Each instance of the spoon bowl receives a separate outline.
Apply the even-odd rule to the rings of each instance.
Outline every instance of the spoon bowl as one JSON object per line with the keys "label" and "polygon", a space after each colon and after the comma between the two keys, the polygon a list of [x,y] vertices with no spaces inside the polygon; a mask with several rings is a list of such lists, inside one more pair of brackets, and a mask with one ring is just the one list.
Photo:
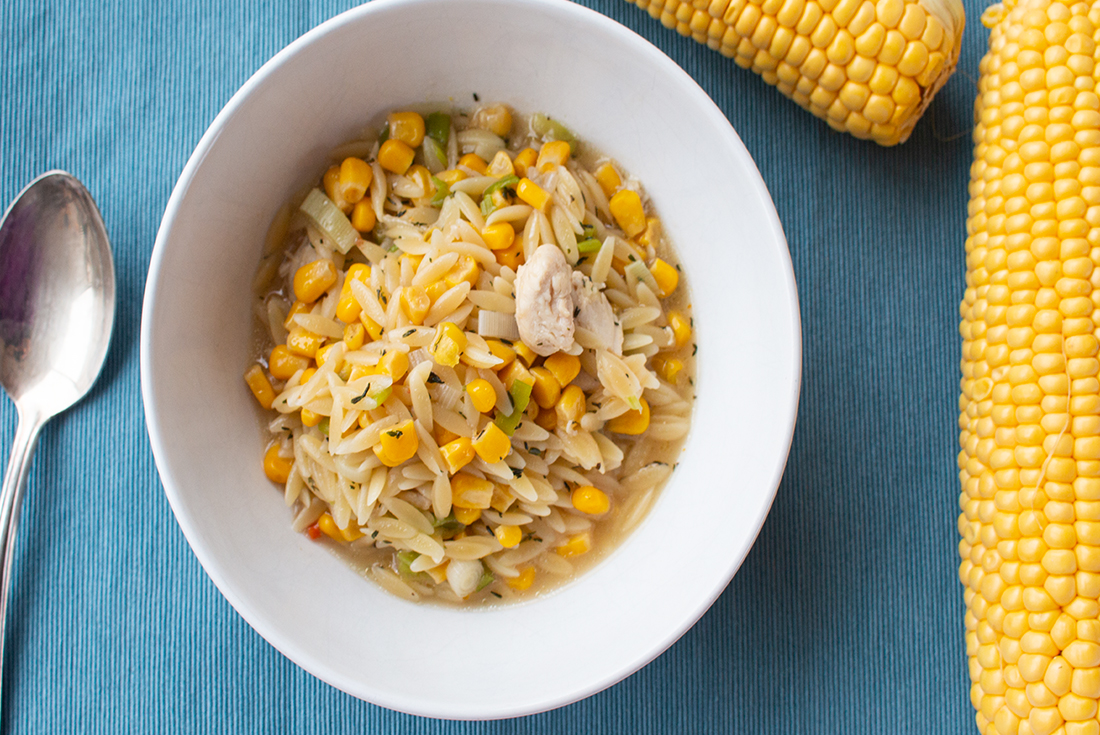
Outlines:
{"label": "spoon bowl", "polygon": [[77,179],[62,171],[51,171],[35,179],[21,192],[0,221],[0,385],[16,404],[19,420],[0,495],[0,674],[3,666],[3,635],[19,509],[32,453],[41,427],[53,416],[73,405],[88,392],[101,370],[109,344],[115,309],[115,278],[109,240],[101,216],[90,194]]}

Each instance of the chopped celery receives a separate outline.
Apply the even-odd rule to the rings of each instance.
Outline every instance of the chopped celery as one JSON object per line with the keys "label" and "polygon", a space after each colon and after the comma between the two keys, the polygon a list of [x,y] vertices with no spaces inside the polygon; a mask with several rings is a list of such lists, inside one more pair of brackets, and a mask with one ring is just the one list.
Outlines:
{"label": "chopped celery", "polygon": [[475,591],[480,591],[491,584],[495,579],[493,573],[487,569],[484,569],[483,573],[479,581]]}
{"label": "chopped celery", "polygon": [[577,140],[574,134],[565,126],[541,113],[535,113],[531,119],[531,130],[544,141],[561,140],[569,143],[571,156],[576,153]]}
{"label": "chopped celery", "polygon": [[464,524],[456,520],[453,513],[441,519],[437,518],[433,520],[432,524],[434,529],[440,530],[445,538],[448,534],[452,535],[461,531],[465,528]]}
{"label": "chopped celery", "polygon": [[325,417],[319,422],[318,427],[322,434],[328,437],[329,433],[330,421],[329,417]]}
{"label": "chopped celery", "polygon": [[484,190],[481,201],[480,209],[483,216],[487,217],[497,208],[493,201],[492,196],[496,192],[519,183],[519,178],[514,175],[509,175],[499,179]]}
{"label": "chopped celery", "polygon": [[430,580],[430,576],[423,572],[413,572],[410,567],[411,563],[420,556],[416,552],[408,551],[401,551],[396,554],[397,567],[401,576],[407,579],[414,580]]}
{"label": "chopped celery", "polygon": [[450,190],[448,184],[437,177],[433,176],[430,178],[435,188],[435,192],[431,200],[431,206],[436,207],[441,207],[446,198],[450,195]]}
{"label": "chopped celery", "polygon": [[599,240],[592,238],[580,240],[577,244],[578,251],[583,254],[597,252],[600,248],[602,244]]}
{"label": "chopped celery", "polygon": [[379,406],[383,404],[392,394],[392,386],[387,386],[376,393],[370,396]]}
{"label": "chopped celery", "polygon": [[426,136],[431,138],[438,142],[441,146],[446,146],[449,141],[449,136],[451,121],[450,115],[438,112],[434,112],[429,114],[426,120]]}
{"label": "chopped celery", "polygon": [[634,411],[642,411],[642,405],[640,401],[637,397],[631,396],[626,401],[631,407]]}
{"label": "chopped celery", "polygon": [[345,254],[353,247],[358,238],[358,234],[344,213],[320,190],[315,188],[307,195],[300,208],[301,212],[326,236],[330,239],[335,247],[340,253]]}
{"label": "chopped celery", "polygon": [[380,145],[389,139],[390,129],[388,121],[383,127],[380,132],[378,141]]}
{"label": "chopped celery", "polygon": [[494,419],[494,423],[509,436],[512,436],[519,425],[529,404],[533,386],[520,380],[515,380],[509,392],[513,407],[512,413],[507,415],[498,411]]}
{"label": "chopped celery", "polygon": [[425,163],[430,173],[435,174],[445,170],[447,166],[447,156],[442,146],[438,141],[431,137],[425,136],[422,143],[422,147]]}
{"label": "chopped celery", "polygon": [[644,283],[656,294],[661,292],[652,274],[643,261],[635,261],[628,264],[624,267],[624,275],[627,281],[628,285],[634,282],[640,282]]}

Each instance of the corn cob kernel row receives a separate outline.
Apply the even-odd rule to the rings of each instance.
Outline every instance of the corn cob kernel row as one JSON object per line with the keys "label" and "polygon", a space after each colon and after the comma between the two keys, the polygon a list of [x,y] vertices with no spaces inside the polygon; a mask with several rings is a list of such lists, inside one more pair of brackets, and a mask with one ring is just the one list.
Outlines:
{"label": "corn cob kernel row", "polygon": [[982,18],[992,29],[989,52],[981,63],[967,229],[967,286],[961,307],[962,369],[960,408],[960,574],[967,609],[965,625],[972,700],[979,732],[1017,735],[1100,735],[1100,452],[1100,391],[1097,331],[1100,323],[1100,99],[1096,92],[1100,3],[1025,0],[992,6]]}
{"label": "corn cob kernel row", "polygon": [[835,129],[888,146],[905,141],[929,102],[956,67],[965,19],[960,0],[706,0],[631,0],[666,25],[734,59],[739,66],[752,69],[790,98]]}

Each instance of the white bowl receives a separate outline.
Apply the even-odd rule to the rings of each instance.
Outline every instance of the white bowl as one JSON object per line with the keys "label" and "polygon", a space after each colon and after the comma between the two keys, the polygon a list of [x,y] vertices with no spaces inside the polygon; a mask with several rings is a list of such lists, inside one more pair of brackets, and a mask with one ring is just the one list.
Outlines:
{"label": "white bowl", "polygon": [[[151,444],[168,499],[198,560],[227,599],[260,635],[304,669],[350,694],[392,709],[428,716],[466,719],[517,716],[579,700],[624,678],[666,649],[705,612],[738,569],[768,511],[782,473],[794,425],[800,377],[800,336],[796,290],[782,229],[757,168],[722,113],[688,75],[648,42],[602,15],[561,0],[377,0],[331,19],[284,49],[254,75],[217,116],[188,162],[169,201],[156,241],[144,301],[141,341],[142,389]],[[569,586],[525,604],[472,612],[404,602],[379,589],[290,526],[290,513],[261,471],[263,440],[252,399],[241,378],[252,353],[249,289],[267,227],[280,204],[320,169],[328,150],[392,107],[449,100],[473,106],[473,94],[527,111],[544,111],[617,160],[645,185],[678,249],[692,291],[699,352],[694,424],[681,463],[648,518],[615,552]]]}

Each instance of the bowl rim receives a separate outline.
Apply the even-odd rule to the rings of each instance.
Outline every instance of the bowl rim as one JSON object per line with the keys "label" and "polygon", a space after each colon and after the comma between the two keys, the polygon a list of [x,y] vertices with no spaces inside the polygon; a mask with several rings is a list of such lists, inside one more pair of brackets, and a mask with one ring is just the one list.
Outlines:
{"label": "bowl rim", "polygon": [[754,160],[721,109],[685,70],[647,39],[617,21],[590,8],[564,0],[475,0],[483,5],[514,5],[520,2],[587,23],[633,47],[639,55],[679,81],[698,102],[711,125],[726,139],[728,150],[743,165],[760,197],[761,214],[781,247],[778,253],[791,317],[791,358],[793,371],[786,395],[780,398],[788,410],[782,421],[787,443],[768,472],[770,489],[761,506],[763,510],[738,555],[731,555],[725,574],[699,599],[691,614],[675,625],[659,643],[634,654],[601,679],[589,685],[555,693],[536,703],[497,709],[474,716],[433,707],[407,698],[363,694],[371,688],[338,673],[321,660],[289,643],[227,582],[215,553],[195,541],[199,532],[184,505],[177,484],[161,470],[168,453],[153,392],[151,315],[156,309],[156,289],[175,220],[196,174],[217,138],[250,96],[274,73],[305,49],[346,25],[372,15],[410,6],[433,5],[440,0],[372,0],[331,17],[286,45],[254,72],[229,99],[204,132],[177,179],[161,219],[150,260],[142,304],[140,335],[140,380],[146,428],[160,481],[176,521],[201,567],[230,605],[267,643],[310,674],[352,696],[394,710],[426,717],[468,720],[516,717],[552,710],[595,694],[634,674],[668,649],[703,616],[726,588],[754,544],[775,500],[790,451],[798,412],[802,374],[802,344],[799,299],[787,239],[767,187]]}

